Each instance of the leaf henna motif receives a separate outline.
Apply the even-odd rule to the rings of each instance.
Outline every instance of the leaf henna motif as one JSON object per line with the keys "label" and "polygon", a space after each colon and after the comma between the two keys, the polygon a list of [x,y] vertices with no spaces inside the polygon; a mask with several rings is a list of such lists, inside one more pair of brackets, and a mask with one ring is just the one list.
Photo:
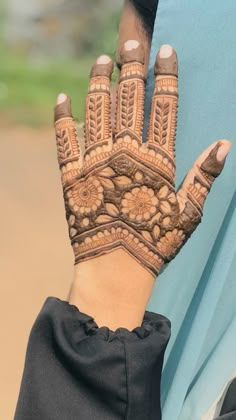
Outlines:
{"label": "leaf henna motif", "polygon": [[59,132],[57,133],[58,145],[58,156],[60,160],[64,160],[70,157],[71,155],[71,150],[69,140],[65,130],[64,129],[61,133]]}
{"label": "leaf henna motif", "polygon": [[159,226],[157,225],[156,224],[153,230],[153,235],[156,241],[157,241],[158,237],[159,239],[160,233],[161,231]]}
{"label": "leaf henna motif", "polygon": [[123,85],[121,94],[122,96],[122,104],[121,117],[122,127],[124,128],[128,127],[131,128],[133,123],[133,117],[135,101],[136,84],[134,82],[130,84],[127,83]]}
{"label": "leaf henna motif", "polygon": [[154,134],[154,140],[157,144],[162,145],[166,144],[167,138],[168,121],[169,111],[170,109],[169,102],[165,102],[157,101],[156,113],[155,113]]}
{"label": "leaf henna motif", "polygon": [[100,96],[92,97],[92,95],[89,99],[88,106],[89,113],[88,123],[88,130],[90,134],[90,143],[94,143],[102,139],[102,110],[103,98],[100,94]]}
{"label": "leaf henna motif", "polygon": [[100,223],[98,224],[102,223],[101,224],[109,222],[113,220],[111,216],[105,215],[101,215],[96,219],[96,223]]}
{"label": "leaf henna motif", "polygon": [[106,167],[106,168],[99,172],[99,176],[106,177],[110,177],[114,175],[115,175],[115,173],[111,167]]}
{"label": "leaf henna motif", "polygon": [[106,209],[108,214],[110,214],[112,216],[117,217],[119,215],[119,211],[117,207],[113,204],[111,203],[107,203],[105,206]]}
{"label": "leaf henna motif", "polygon": [[126,186],[132,183],[132,181],[129,177],[125,176],[118,176],[114,178],[115,183],[118,185],[122,186]]}
{"label": "leaf henna motif", "polygon": [[114,185],[113,181],[109,180],[111,179],[104,178],[100,178],[100,181],[103,186],[111,190],[115,189],[115,185]]}

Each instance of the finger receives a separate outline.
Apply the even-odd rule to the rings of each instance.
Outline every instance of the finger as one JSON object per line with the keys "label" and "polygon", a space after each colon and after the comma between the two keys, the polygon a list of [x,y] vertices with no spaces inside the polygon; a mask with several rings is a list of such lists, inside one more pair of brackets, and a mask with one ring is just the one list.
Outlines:
{"label": "finger", "polygon": [[155,65],[155,88],[152,103],[148,134],[148,146],[158,151],[162,158],[161,160],[164,164],[165,169],[167,173],[172,174],[173,181],[174,183],[175,169],[175,143],[177,120],[178,92],[178,65],[176,52],[174,50],[170,45],[163,45],[158,52]]}
{"label": "finger", "polygon": [[62,176],[62,181],[63,185],[74,180],[78,176],[80,168],[82,164],[82,157],[80,151],[79,141],[75,122],[72,117],[71,104],[70,98],[64,94],[60,94],[58,97],[56,106],[55,107],[55,127],[57,148],[58,162],[61,170]]}
{"label": "finger", "polygon": [[138,141],[141,143],[141,139],[143,127],[144,107],[145,78],[144,75],[144,49],[138,41],[134,40],[130,40],[125,42],[124,46],[121,52],[121,70],[118,93],[117,116],[117,122],[116,133],[120,136],[122,131],[126,129],[133,132]]}
{"label": "finger", "polygon": [[95,65],[92,68],[90,78],[89,89],[86,101],[85,136],[85,143],[86,153],[90,152],[94,149],[106,145],[111,145],[112,140],[111,123],[111,109],[110,86],[110,80],[113,70],[113,63],[110,57],[103,55],[98,58]]}
{"label": "finger", "polygon": [[231,141],[223,140],[219,140],[208,147],[199,157],[195,162],[193,166],[190,170],[177,194],[177,198],[180,209],[180,226],[184,229],[186,233],[192,233],[194,230],[201,220],[203,208],[205,201],[215,179],[219,176],[223,169],[227,155],[232,145]]}

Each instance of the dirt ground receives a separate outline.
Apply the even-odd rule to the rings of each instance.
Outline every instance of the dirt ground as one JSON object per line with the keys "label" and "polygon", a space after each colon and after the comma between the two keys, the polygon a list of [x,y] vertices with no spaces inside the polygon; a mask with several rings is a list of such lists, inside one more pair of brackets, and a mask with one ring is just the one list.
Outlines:
{"label": "dirt ground", "polygon": [[8,420],[13,420],[22,374],[27,343],[31,327],[46,298],[51,295],[66,300],[73,275],[73,256],[67,232],[59,170],[57,160],[54,133],[52,129],[33,129],[26,127],[15,127],[1,126],[0,181],[1,204],[0,211],[0,248],[1,256],[0,270],[1,306],[0,310],[1,334],[1,350],[0,403],[1,419]]}

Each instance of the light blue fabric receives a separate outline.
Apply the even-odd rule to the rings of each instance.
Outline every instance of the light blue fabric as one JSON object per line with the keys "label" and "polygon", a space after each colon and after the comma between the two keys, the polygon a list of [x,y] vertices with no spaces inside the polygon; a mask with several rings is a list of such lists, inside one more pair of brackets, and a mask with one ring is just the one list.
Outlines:
{"label": "light blue fabric", "polygon": [[[204,216],[201,224],[177,256],[158,277],[152,297],[147,308],[165,315],[172,320],[172,336],[167,350],[163,372],[162,391],[163,420],[199,420],[208,409],[228,380],[236,369],[236,196],[236,147],[234,143],[227,160],[223,172],[214,184],[204,208]],[[158,49],[163,44],[170,44],[177,50],[179,65],[179,91],[180,95],[176,146],[177,160],[176,186],[178,187],[197,157],[213,142],[222,138],[229,139],[235,143],[236,135],[236,0],[160,0],[156,20],[151,53],[150,73],[147,88],[149,102],[150,101],[153,79],[153,66]]]}

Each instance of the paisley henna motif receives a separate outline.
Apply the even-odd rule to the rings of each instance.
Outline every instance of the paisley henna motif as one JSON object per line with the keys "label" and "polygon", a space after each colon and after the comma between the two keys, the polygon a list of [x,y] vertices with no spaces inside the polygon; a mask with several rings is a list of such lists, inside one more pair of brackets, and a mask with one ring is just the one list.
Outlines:
{"label": "paisley henna motif", "polygon": [[106,64],[96,63],[92,70],[86,106],[85,137],[85,154],[81,154],[75,126],[68,103],[56,107],[56,133],[59,163],[62,173],[62,179],[69,232],[75,256],[75,264],[80,262],[112,251],[118,247],[125,250],[155,276],[164,264],[174,258],[201,220],[204,202],[214,180],[222,170],[224,163],[217,161],[216,156],[220,143],[215,146],[201,165],[195,165],[176,195],[174,186],[175,168],[175,139],[177,115],[178,86],[177,79],[177,57],[173,48],[169,57],[162,57],[158,54],[155,70],[156,82],[152,105],[147,144],[142,141],[144,95],[145,84],[143,67],[144,56],[140,45],[136,50],[124,50],[122,56],[123,64],[120,77],[118,99],[116,133],[112,135],[110,109],[110,79],[113,67],[110,58],[105,58]]}

